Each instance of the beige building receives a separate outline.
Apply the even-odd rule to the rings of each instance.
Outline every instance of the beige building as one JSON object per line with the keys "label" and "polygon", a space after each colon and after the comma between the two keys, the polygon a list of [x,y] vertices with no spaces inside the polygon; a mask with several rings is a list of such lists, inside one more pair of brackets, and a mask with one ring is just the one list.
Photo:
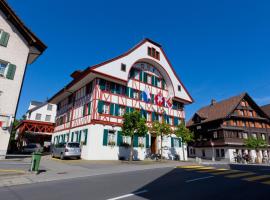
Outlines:
{"label": "beige building", "polygon": [[4,0],[0,0],[0,158],[5,156],[7,150],[11,129],[11,125],[17,109],[18,102],[27,65],[33,63],[42,53],[47,47],[27,28]]}

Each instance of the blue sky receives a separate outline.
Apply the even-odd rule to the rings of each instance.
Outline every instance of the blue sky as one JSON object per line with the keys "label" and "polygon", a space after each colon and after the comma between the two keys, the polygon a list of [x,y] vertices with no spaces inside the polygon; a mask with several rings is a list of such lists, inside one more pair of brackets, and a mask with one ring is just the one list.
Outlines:
{"label": "blue sky", "polygon": [[81,0],[74,1],[70,0],[30,0],[24,1],[8,0],[11,6],[25,23],[35,34],[47,44],[48,48],[44,54],[33,64],[28,67],[17,114],[19,118],[26,110],[31,100],[43,101],[50,97],[71,80],[69,76],[74,70],[85,68],[121,54],[129,49],[145,37],[149,38],[161,44],[181,79],[195,100],[195,103],[186,107],[188,120],[198,108],[210,103],[211,98],[219,100],[247,91],[260,105],[270,103],[270,86],[269,82],[270,66],[270,1],[232,1],[228,0],[224,1],[204,1],[196,0],[182,1],[178,0],[172,1],[144,1],[140,0],[134,1],[108,1],[101,0],[97,1]]}

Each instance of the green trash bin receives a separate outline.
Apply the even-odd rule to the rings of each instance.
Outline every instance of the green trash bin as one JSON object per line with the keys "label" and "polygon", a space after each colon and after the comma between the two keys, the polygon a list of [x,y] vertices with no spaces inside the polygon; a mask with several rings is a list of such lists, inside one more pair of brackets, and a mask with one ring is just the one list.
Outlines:
{"label": "green trash bin", "polygon": [[32,154],[31,169],[29,170],[37,172],[39,171],[39,167],[41,159],[41,155],[43,155],[39,152],[36,152]]}

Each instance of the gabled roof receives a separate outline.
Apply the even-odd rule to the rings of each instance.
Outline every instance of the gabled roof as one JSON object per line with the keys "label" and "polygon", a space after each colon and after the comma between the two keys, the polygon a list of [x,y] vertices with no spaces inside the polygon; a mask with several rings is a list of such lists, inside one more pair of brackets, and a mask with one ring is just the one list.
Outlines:
{"label": "gabled roof", "polygon": [[270,119],[270,104],[266,105],[265,105],[260,108],[269,116]]}
{"label": "gabled roof", "polygon": [[0,9],[4,14],[7,18],[7,20],[11,22],[16,28],[28,43],[30,45],[28,46],[33,46],[37,49],[42,53],[47,47],[38,37],[34,35],[34,33],[29,30],[15,13],[7,3],[5,0],[0,0]]}
{"label": "gabled roof", "polygon": [[[78,71],[78,70],[72,73],[71,76],[74,79],[61,90],[48,100],[48,102],[50,102],[57,97],[62,94],[69,90],[69,89],[84,78],[91,73],[96,74],[104,75],[111,78],[115,79],[116,77],[111,76],[107,74],[105,74],[97,70],[100,67],[112,62],[129,55],[130,54],[143,45],[147,42],[151,43],[156,46],[159,47],[169,65],[169,66],[172,70],[173,73],[177,79],[183,87],[183,88],[190,100],[191,101],[189,101],[182,99],[180,100],[184,100],[187,103],[193,103],[195,99],[193,99],[184,85],[175,71],[167,57],[161,45],[151,40],[152,39],[145,38],[140,42],[132,48],[126,52],[116,57],[95,65],[87,67],[86,69],[82,71]],[[127,82],[127,80],[119,78],[116,79],[119,81],[125,83]]]}

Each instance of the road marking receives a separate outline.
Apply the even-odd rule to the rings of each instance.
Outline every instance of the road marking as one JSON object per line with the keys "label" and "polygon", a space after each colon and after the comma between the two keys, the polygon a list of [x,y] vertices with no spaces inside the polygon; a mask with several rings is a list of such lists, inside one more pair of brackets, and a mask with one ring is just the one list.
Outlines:
{"label": "road marking", "polygon": [[204,167],[205,166],[196,165],[193,165],[189,166],[177,166],[177,168],[186,169],[192,169]]}
{"label": "road marking", "polygon": [[193,171],[206,170],[215,169],[212,167],[202,167],[198,168],[184,169],[187,171]]}
{"label": "road marking", "polygon": [[270,185],[270,181],[264,181],[266,182],[261,182],[261,183]]}
{"label": "road marking", "polygon": [[242,171],[242,173],[229,175],[224,177],[229,178],[237,178],[241,177],[254,175],[256,173],[250,172],[243,173]]}
{"label": "road marking", "polygon": [[228,171],[228,169],[224,169],[218,168],[217,169],[203,170],[198,170],[198,172],[203,173],[210,173],[215,172]]}
{"label": "road marking", "polygon": [[235,170],[226,170],[228,171],[215,172],[210,174],[217,175],[224,175],[236,173],[240,173],[243,171]]}
{"label": "road marking", "polygon": [[21,170],[12,170],[4,169],[0,169],[0,172],[12,172],[21,173],[25,173],[25,171]]}
{"label": "road marking", "polygon": [[268,178],[270,177],[270,175],[258,175],[260,176],[255,176],[248,178],[243,179],[243,180],[248,181],[255,181]]}
{"label": "road marking", "polygon": [[207,179],[215,177],[213,176],[206,176],[208,177],[203,177],[189,180],[185,181],[187,183],[194,182],[195,181]]}
{"label": "road marking", "polygon": [[148,190],[144,190],[134,193],[132,193],[120,196],[108,199],[106,200],[116,200],[125,198],[136,195],[144,193],[148,192],[146,191]]}

